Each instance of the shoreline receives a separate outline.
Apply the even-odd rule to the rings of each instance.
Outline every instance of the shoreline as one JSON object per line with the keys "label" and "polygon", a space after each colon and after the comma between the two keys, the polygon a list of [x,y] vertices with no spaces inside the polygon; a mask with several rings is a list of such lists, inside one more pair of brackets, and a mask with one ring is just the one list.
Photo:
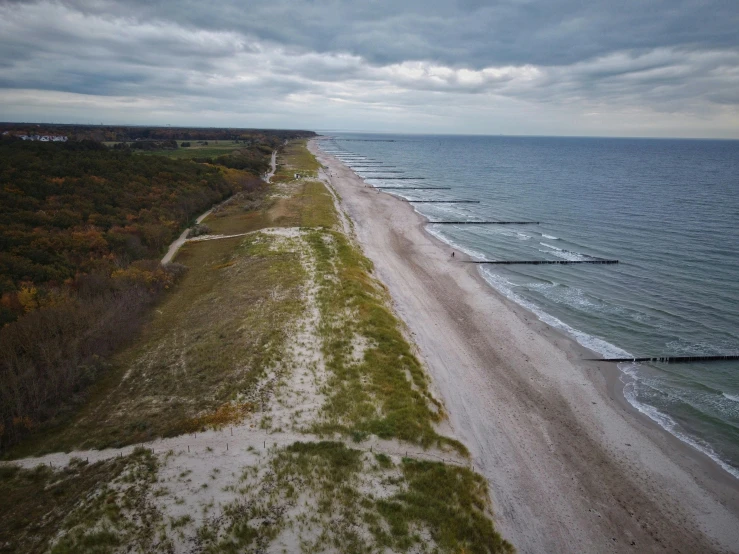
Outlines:
{"label": "shoreline", "polygon": [[[623,394],[622,372],[614,365],[583,361],[592,352],[493,288],[476,268],[448,262],[450,247],[427,231],[425,218],[399,197],[363,187],[364,181],[336,158],[319,150],[317,156],[333,175],[327,178],[342,197],[342,205],[355,223],[358,239],[388,288],[399,316],[405,321],[449,412],[449,422],[472,451],[476,466],[488,480],[500,531],[522,552],[561,551],[643,551],[673,549],[729,551],[739,542],[739,490],[738,481],[705,454],[682,442],[632,406]],[[312,139],[309,146],[316,153],[317,141]]]}
{"label": "shoreline", "polygon": [[[674,447],[686,450],[683,454],[710,465],[726,474],[720,481],[735,487],[739,486],[739,473],[722,459],[707,445],[703,447],[697,444],[690,436],[673,433],[645,411],[651,406],[642,404],[646,409],[641,409],[626,397],[625,391],[626,383],[635,379],[621,368],[621,363],[597,363],[598,368],[608,377],[609,389],[617,402],[645,425],[658,429],[660,433],[668,435],[665,439],[675,441]],[[626,357],[630,355],[619,347],[597,337],[574,328],[555,317],[541,310],[541,315],[531,308],[509,297],[486,279],[483,273],[482,268],[478,266],[478,273],[483,280],[508,307],[522,317],[521,313],[525,313],[535,318],[543,327],[541,331],[546,337],[549,333],[557,335],[571,343],[572,348],[579,352],[581,360],[579,364],[584,368],[595,363],[592,359],[592,355],[605,357],[614,356],[622,356]],[[457,249],[461,261],[476,259],[475,255],[465,252],[465,246],[447,242],[425,226],[425,231],[443,247]],[[583,343],[570,331],[581,334],[597,343],[602,341],[608,353],[597,350],[597,345],[590,347]],[[414,212],[428,224],[431,221],[414,207]],[[560,325],[553,325],[545,320],[543,316],[554,319]],[[674,423],[673,419],[668,414],[663,414],[655,409],[663,417]]]}

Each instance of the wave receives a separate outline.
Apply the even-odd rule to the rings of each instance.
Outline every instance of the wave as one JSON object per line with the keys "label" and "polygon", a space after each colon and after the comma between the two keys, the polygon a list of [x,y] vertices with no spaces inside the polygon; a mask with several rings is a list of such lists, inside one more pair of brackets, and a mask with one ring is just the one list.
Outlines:
{"label": "wave", "polygon": [[545,234],[542,234],[542,237],[551,240],[560,240],[559,237],[554,236]]}
{"label": "wave", "polygon": [[623,392],[624,396],[631,406],[648,417],[666,431],[685,443],[706,455],[736,479],[739,479],[739,469],[725,462],[714,450],[709,444],[699,439],[690,436],[683,432],[679,425],[673,418],[650,405],[639,401],[636,396],[636,387],[640,380],[637,373],[638,364],[619,364],[619,368],[628,379],[625,383]]}
{"label": "wave", "polygon": [[599,258],[590,255],[568,250],[562,249],[552,245],[542,242],[538,243],[552,250],[540,250],[540,252],[545,252],[564,259],[572,261],[577,261],[598,260]]}
{"label": "wave", "polygon": [[516,285],[497,274],[486,268],[481,268],[482,276],[493,288],[501,293],[510,300],[520,305],[533,313],[544,323],[564,331],[576,340],[580,345],[605,357],[634,357],[630,353],[598,337],[586,333],[572,327],[543,310],[535,304],[527,300],[512,290]]}
{"label": "wave", "polygon": [[726,398],[732,401],[739,403],[739,395],[734,395],[723,392],[722,395]]}
{"label": "wave", "polygon": [[[539,320],[551,326],[562,330],[573,338],[582,346],[605,357],[633,357],[630,353],[600,338],[583,332],[568,325],[517,294],[512,289],[515,285],[499,275],[486,268],[480,268],[481,273],[486,282],[510,300],[520,305],[536,315]],[[640,402],[636,397],[635,387],[640,380],[637,371],[638,364],[619,364],[618,366],[624,376],[628,379],[624,386],[624,396],[629,403],[634,408],[651,419],[666,431],[709,457],[734,477],[739,479],[739,470],[728,464],[718,456],[711,446],[682,432],[677,422],[653,406]],[[730,398],[739,402],[739,396]]]}
{"label": "wave", "polygon": [[570,261],[583,261],[589,258],[588,256],[574,252],[569,251],[565,250],[540,242],[540,244],[552,250],[539,250],[540,252],[547,253],[560,258]]}
{"label": "wave", "polygon": [[486,259],[486,256],[480,252],[460,244],[443,234],[438,226],[426,226],[427,232],[439,240],[451,246],[457,250],[473,258],[473,259],[482,260]]}

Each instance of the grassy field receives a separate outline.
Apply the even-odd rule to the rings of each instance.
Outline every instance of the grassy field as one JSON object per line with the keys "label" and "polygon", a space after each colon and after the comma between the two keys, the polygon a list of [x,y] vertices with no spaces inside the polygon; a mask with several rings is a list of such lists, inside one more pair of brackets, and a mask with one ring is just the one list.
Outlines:
{"label": "grassy field", "polygon": [[[208,158],[214,158],[223,155],[230,154],[235,151],[246,146],[242,143],[230,140],[213,140],[207,141],[208,145],[200,145],[198,141],[186,140],[193,145],[189,147],[181,147],[175,150],[136,151],[140,154],[165,156],[177,159]],[[117,142],[104,142],[108,146],[114,146]],[[184,140],[178,140],[181,144]]]}
{"label": "grassy field", "polygon": [[306,140],[296,140],[286,145],[281,153],[276,174],[272,180],[277,183],[284,182],[288,182],[294,180],[296,173],[300,173],[303,177],[310,178],[317,178],[320,165],[313,155],[306,149]]}

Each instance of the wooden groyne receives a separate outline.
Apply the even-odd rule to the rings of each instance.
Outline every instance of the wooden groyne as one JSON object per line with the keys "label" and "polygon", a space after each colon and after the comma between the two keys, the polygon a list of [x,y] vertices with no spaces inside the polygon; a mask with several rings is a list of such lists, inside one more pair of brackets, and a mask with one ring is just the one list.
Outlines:
{"label": "wooden groyne", "polygon": [[581,264],[618,264],[619,260],[593,259],[588,260],[510,260],[488,261],[489,260],[478,261],[474,260],[466,261],[463,263],[483,264],[506,265],[558,265]]}
{"label": "wooden groyne", "polygon": [[429,224],[444,224],[467,225],[525,225],[532,224],[537,225],[541,223],[537,221],[428,221]]}
{"label": "wooden groyne", "polygon": [[481,203],[477,200],[407,200],[408,202],[413,203]]}
{"label": "wooden groyne", "polygon": [[676,356],[620,358],[587,359],[590,361],[617,362],[642,362],[665,363],[681,363],[719,361],[724,361],[739,360],[739,355],[709,355],[707,356]]}

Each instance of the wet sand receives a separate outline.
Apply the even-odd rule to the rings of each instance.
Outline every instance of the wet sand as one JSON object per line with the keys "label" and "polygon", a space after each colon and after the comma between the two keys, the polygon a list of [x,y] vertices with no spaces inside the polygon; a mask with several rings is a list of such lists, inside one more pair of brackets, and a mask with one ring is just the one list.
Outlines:
{"label": "wet sand", "polygon": [[522,308],[502,297],[483,280],[474,264],[463,264],[465,257],[459,253],[451,259],[451,248],[424,231],[425,219],[406,202],[368,186],[338,159],[319,151],[320,141],[312,140],[309,146],[327,170],[327,179],[341,198],[341,205],[355,224],[356,235],[366,255],[374,262],[377,276],[388,288],[398,314],[406,324],[448,412],[453,432],[469,447],[477,469],[488,479],[498,530],[522,552],[731,552],[739,550],[739,483],[707,457],[680,442],[631,408],[622,396],[618,369],[612,365],[582,361],[594,355]]}

